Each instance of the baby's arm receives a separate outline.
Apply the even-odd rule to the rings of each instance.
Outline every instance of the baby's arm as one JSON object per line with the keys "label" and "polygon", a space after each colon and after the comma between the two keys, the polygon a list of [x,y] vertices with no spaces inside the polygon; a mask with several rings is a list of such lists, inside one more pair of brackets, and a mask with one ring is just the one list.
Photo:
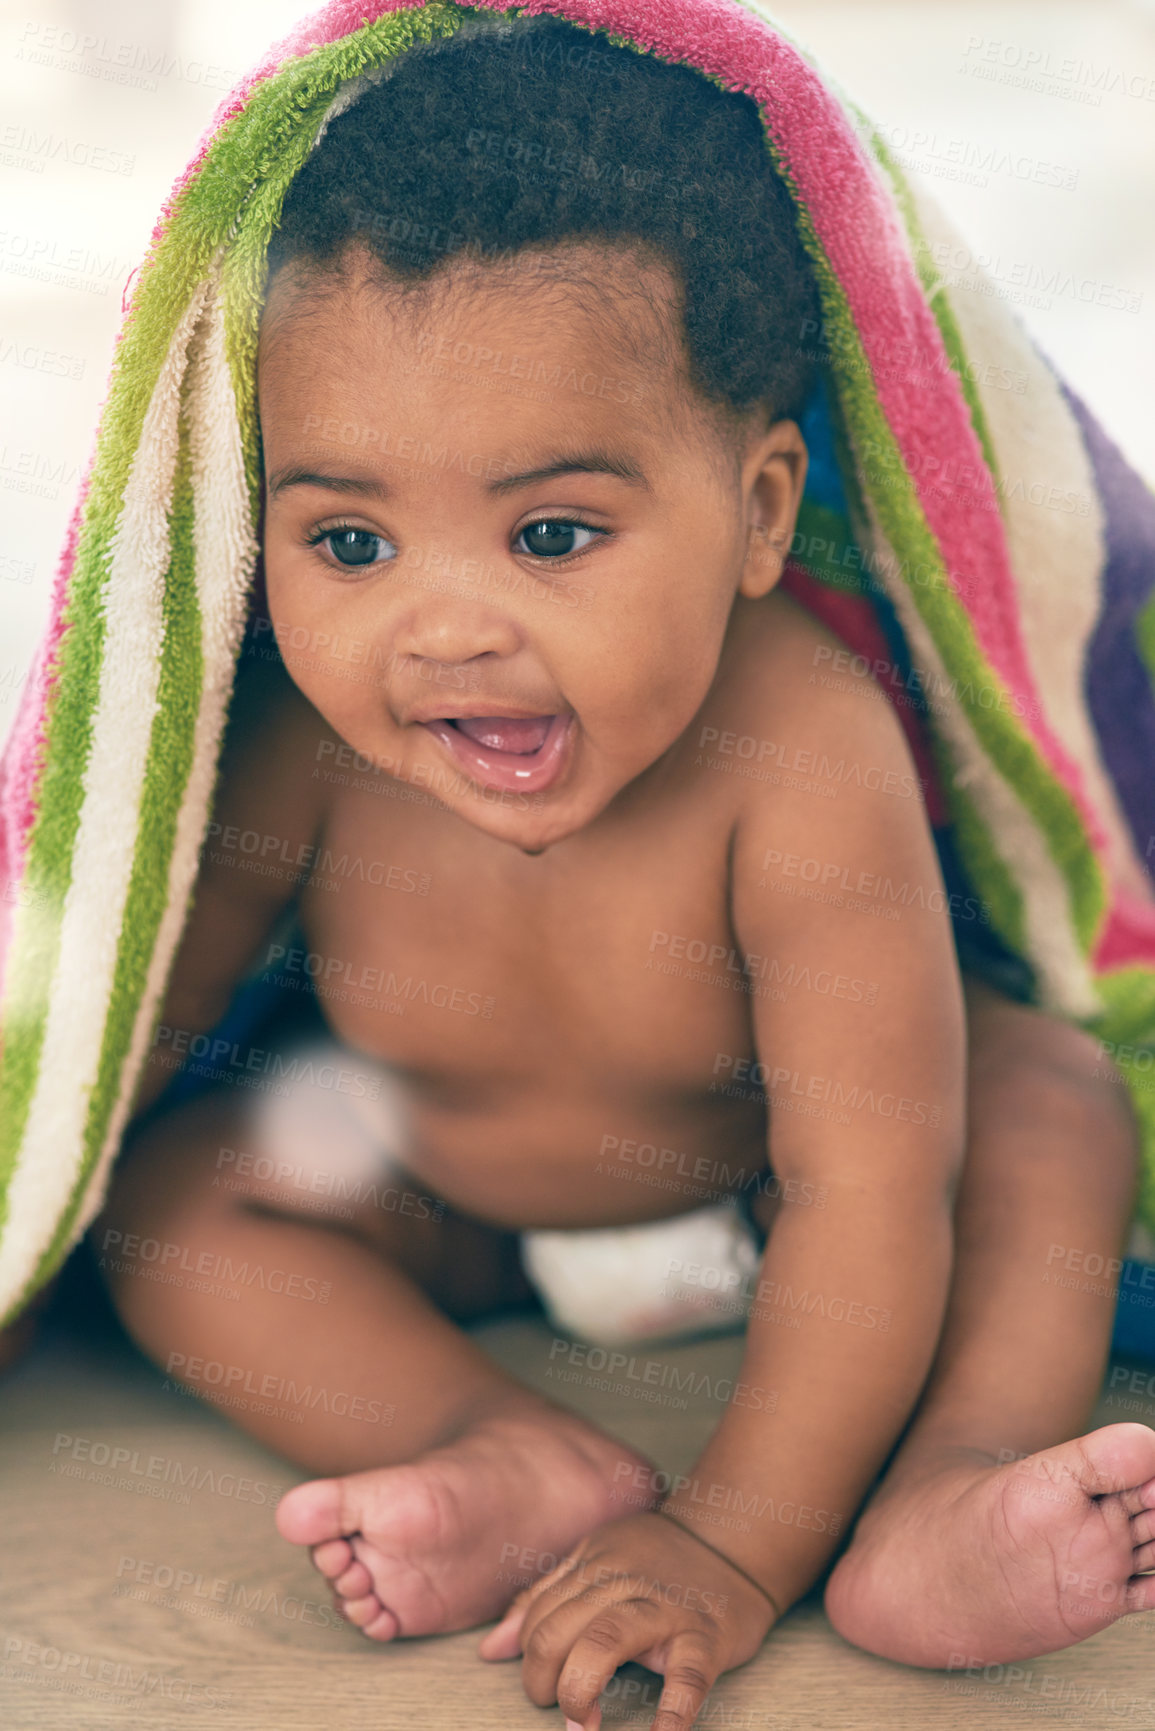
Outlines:
{"label": "baby's arm", "polygon": [[[751,970],[765,992],[750,996],[755,1039],[769,1097],[769,1157],[785,1198],[825,1196],[823,1207],[784,1199],[772,1224],[749,1325],[740,1383],[776,1392],[772,1414],[734,1399],[680,1497],[667,1499],[666,1512],[752,1575],[782,1612],[812,1585],[846,1530],[914,1406],[931,1363],[944,1313],[952,1258],[951,1203],[963,1153],[966,1019],[937,855],[906,742],[891,704],[869,698],[870,687],[815,698],[800,673],[814,658],[797,657],[776,737],[844,768],[835,799],[801,788],[751,786],[733,849],[732,921],[743,953],[777,961],[778,977],[809,980],[775,996],[773,970]],[[752,1511],[742,1522],[713,1524],[719,1507]]]}
{"label": "baby's arm", "polygon": [[[192,907],[167,986],[159,1025],[193,1035],[210,1030],[226,1012],[236,986],[300,888],[293,873],[250,869],[271,851],[284,858],[310,857],[299,850],[316,842],[323,817],[323,781],[313,778],[319,738],[332,738],[325,724],[277,664],[248,672],[237,694],[222,758],[209,832],[193,893]],[[177,1068],[168,1043],[153,1043],[133,1102],[136,1115],[154,1103]],[[265,837],[283,840],[282,847],[259,850]],[[253,835],[262,839],[253,852]]]}
{"label": "baby's arm", "polygon": [[[937,857],[908,747],[892,708],[867,680],[856,692],[819,692],[807,682],[818,627],[794,618],[798,634],[765,677],[765,709],[741,730],[797,750],[845,767],[833,799],[805,787],[750,782],[732,840],[731,915],[741,950],[768,965],[752,965],[751,1013],[757,1055],[768,1079],[770,1160],[785,1197],[773,1222],[734,1394],[706,1450],[656,1513],[638,1514],[592,1532],[558,1570],[520,1597],[484,1650],[495,1657],[519,1643],[532,1700],[558,1700],[568,1718],[588,1728],[597,1723],[597,1698],[618,1665],[633,1657],[666,1676],[656,1723],[665,1731],[690,1726],[718,1674],[751,1658],[772,1622],[815,1583],[913,1410],[932,1360],[945,1310],[952,1256],[951,1203],[963,1152],[965,1068],[963,1003]],[[783,976],[797,983],[775,996]]]}

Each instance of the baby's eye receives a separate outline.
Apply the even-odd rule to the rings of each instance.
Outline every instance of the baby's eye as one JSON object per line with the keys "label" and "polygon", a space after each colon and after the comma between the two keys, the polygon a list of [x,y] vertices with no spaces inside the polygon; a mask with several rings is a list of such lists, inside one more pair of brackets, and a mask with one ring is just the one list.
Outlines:
{"label": "baby's eye", "polygon": [[361,528],[339,527],[319,534],[311,539],[310,546],[328,542],[332,554],[337,563],[351,569],[363,567],[380,561],[375,552],[376,545],[389,551],[380,555],[381,559],[392,557],[397,550],[384,537]]}
{"label": "baby's eye", "polygon": [[[552,558],[565,557],[584,550],[601,531],[592,529],[583,524],[568,520],[542,519],[525,526],[518,536],[518,542],[526,541],[528,545],[521,549],[537,557]],[[579,542],[576,537],[587,536],[587,540]]]}

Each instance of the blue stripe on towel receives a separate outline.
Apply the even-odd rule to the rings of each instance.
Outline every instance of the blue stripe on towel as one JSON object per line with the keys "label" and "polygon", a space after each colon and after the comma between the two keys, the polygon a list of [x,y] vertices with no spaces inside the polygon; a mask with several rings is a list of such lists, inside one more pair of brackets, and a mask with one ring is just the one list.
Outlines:
{"label": "blue stripe on towel", "polygon": [[813,502],[845,516],[847,512],[846,498],[835,449],[833,431],[824,383],[819,377],[798,423],[808,450],[808,466],[803,495]]}
{"label": "blue stripe on towel", "polygon": [[1155,1265],[1126,1258],[1119,1276],[1118,1296],[1111,1347],[1112,1357],[1135,1358],[1155,1363]]}

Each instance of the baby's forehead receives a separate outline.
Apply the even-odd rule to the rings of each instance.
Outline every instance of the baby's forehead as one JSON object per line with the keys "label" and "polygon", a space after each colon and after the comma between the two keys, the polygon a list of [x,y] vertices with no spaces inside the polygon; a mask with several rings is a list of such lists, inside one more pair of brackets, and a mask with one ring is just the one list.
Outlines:
{"label": "baby's forehead", "polygon": [[569,239],[493,262],[457,255],[438,271],[413,280],[394,275],[361,246],[348,246],[329,263],[292,260],[274,273],[266,291],[260,322],[261,345],[266,352],[282,335],[298,341],[308,351],[311,339],[331,340],[335,329],[371,335],[386,327],[393,339],[426,342],[468,324],[515,322],[525,335],[542,334],[616,347],[651,365],[668,363],[683,351],[680,324],[682,289],[669,262],[642,246]]}
{"label": "baby's forehead", "polygon": [[[418,283],[392,280],[372,260],[347,256],[332,269],[286,265],[271,279],[261,322],[258,383],[263,420],[276,413],[283,402],[294,415],[303,391],[361,396],[400,382],[412,400],[435,398],[450,378],[468,395],[468,386],[504,393],[512,421],[523,419],[517,409],[532,401],[534,428],[551,421],[560,432],[586,397],[627,409],[618,418],[637,427],[670,432],[702,420],[702,404],[689,381],[688,356],[678,330],[678,284],[667,264],[634,251],[588,245],[544,248],[499,265],[463,261]],[[700,436],[714,437],[714,423],[707,414]]]}

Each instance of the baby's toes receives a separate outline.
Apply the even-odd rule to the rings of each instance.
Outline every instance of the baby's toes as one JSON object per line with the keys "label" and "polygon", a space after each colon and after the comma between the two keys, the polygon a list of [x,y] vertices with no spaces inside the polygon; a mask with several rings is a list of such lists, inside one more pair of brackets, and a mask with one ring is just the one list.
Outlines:
{"label": "baby's toes", "polygon": [[335,1592],[346,1599],[357,1600],[362,1599],[373,1592],[374,1586],[373,1578],[370,1572],[362,1562],[354,1560],[348,1569],[330,1582]]}
{"label": "baby's toes", "polygon": [[1133,1546],[1137,1547],[1155,1538],[1155,1509],[1143,1509],[1132,1517],[1130,1524],[1131,1541]]}
{"label": "baby's toes", "polygon": [[396,1634],[399,1626],[396,1617],[383,1606],[375,1594],[370,1593],[359,1599],[344,1599],[343,1604],[344,1613],[348,1620],[360,1629],[362,1633],[374,1639],[389,1640]]}
{"label": "baby's toes", "polygon": [[1143,1509],[1130,1520],[1130,1539],[1132,1547],[1131,1574],[1138,1574],[1155,1567],[1155,1510]]}
{"label": "baby's toes", "polygon": [[386,1608],[382,1608],[380,1615],[373,1622],[362,1626],[362,1633],[372,1639],[380,1641],[390,1641],[399,1633],[399,1623],[397,1617]]}
{"label": "baby's toes", "polygon": [[[1136,1519],[1141,1520],[1155,1513],[1155,1477],[1119,1493],[1120,1499],[1127,1513]],[[1143,1535],[1146,1538],[1155,1536],[1155,1524]]]}
{"label": "baby's toes", "polygon": [[347,1540],[338,1538],[324,1542],[313,1547],[311,1551],[312,1561],[322,1575],[332,1583],[349,1569],[350,1564],[354,1561],[354,1555],[351,1547]]}

